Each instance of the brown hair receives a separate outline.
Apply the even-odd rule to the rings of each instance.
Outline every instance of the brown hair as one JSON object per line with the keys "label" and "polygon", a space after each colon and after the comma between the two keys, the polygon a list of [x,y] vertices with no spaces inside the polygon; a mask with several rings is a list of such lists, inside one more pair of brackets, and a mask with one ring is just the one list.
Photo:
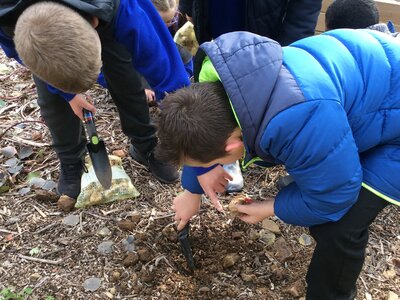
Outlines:
{"label": "brown hair", "polygon": [[238,126],[228,99],[221,82],[209,83],[195,83],[174,93],[168,95],[162,103],[158,129],[159,144],[156,151],[157,156],[164,160],[179,164],[186,158],[190,158],[205,163],[228,155],[225,149],[226,142],[233,132]]}
{"label": "brown hair", "polygon": [[18,19],[15,30],[14,40],[17,52],[25,65],[36,75],[48,83],[65,92],[76,93],[86,91],[95,83],[101,68],[101,47],[99,37],[97,33],[88,21],[75,11],[63,5],[52,2],[39,2],[28,7]]}
{"label": "brown hair", "polygon": [[161,12],[167,12],[169,11],[177,8],[179,4],[179,0],[151,0],[156,9]]}

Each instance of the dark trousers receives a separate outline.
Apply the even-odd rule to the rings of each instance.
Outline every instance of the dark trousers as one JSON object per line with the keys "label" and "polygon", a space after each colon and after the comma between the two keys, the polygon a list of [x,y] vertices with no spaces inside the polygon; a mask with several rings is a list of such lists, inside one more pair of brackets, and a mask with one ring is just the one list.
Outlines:
{"label": "dark trousers", "polygon": [[[123,132],[129,137],[134,145],[142,152],[146,152],[152,150],[157,143],[156,130],[150,119],[148,106],[142,82],[139,74],[135,70],[132,65],[132,59],[128,51],[118,43],[111,40],[102,44],[103,73],[112,97],[118,109]],[[38,94],[38,103],[40,107],[42,116],[50,130],[53,141],[53,146],[61,162],[66,163],[73,163],[79,161],[85,152],[86,139],[84,135],[83,126],[79,118],[75,116],[68,102],[61,97],[50,92],[44,82],[34,76]]]}
{"label": "dark trousers", "polygon": [[307,300],[343,300],[354,299],[356,292],[356,282],[362,268],[365,257],[365,252],[368,240],[368,229],[370,225],[376,217],[389,203],[380,198],[362,187],[357,201],[344,217],[337,222],[332,222],[316,226],[310,228],[310,233],[316,241],[317,244],[307,274]]}

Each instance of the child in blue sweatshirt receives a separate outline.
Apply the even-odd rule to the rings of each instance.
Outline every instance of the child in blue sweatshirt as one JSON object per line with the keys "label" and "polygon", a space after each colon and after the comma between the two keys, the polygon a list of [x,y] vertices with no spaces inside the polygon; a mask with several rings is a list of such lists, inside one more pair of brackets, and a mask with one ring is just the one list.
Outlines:
{"label": "child in blue sweatshirt", "polygon": [[123,131],[131,140],[130,153],[134,159],[148,167],[154,176],[162,182],[171,183],[178,179],[178,172],[174,167],[155,158],[153,150],[157,142],[156,129],[150,120],[149,111],[143,86],[138,73],[142,74],[155,92],[157,99],[162,99],[165,94],[189,84],[189,80],[175,45],[163,21],[150,1],[144,0],[100,0],[88,1],[68,0],[56,2],[34,1],[17,1],[9,1],[0,7],[0,44],[8,57],[14,58],[23,63],[32,71],[38,92],[38,102],[43,117],[52,135],[54,148],[60,161],[60,176],[58,184],[58,192],[75,199],[80,191],[80,180],[83,169],[82,158],[85,152],[86,139],[83,133],[82,116],[82,107],[95,112],[94,106],[87,102],[83,93],[96,81],[101,67],[109,90],[119,112]]}

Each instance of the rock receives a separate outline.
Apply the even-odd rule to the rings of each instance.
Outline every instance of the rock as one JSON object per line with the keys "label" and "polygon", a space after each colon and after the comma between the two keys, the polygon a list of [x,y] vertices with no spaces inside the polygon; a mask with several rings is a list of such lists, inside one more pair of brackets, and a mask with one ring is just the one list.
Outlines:
{"label": "rock", "polygon": [[137,253],[135,253],[131,252],[133,253],[128,253],[128,254],[124,259],[122,262],[122,263],[125,267],[134,266],[139,261],[139,257]]}
{"label": "rock", "polygon": [[138,250],[138,253],[140,261],[145,262],[147,262],[151,260],[152,258],[152,251],[151,253],[150,249],[144,248],[142,248]]}
{"label": "rock", "polygon": [[383,272],[383,276],[388,279],[392,279],[392,278],[396,277],[396,271],[394,270],[388,270]]}
{"label": "rock", "polygon": [[212,290],[208,287],[201,287],[198,291],[198,293],[207,293],[211,291]]}
{"label": "rock", "polygon": [[289,247],[284,238],[280,238],[275,242],[274,249],[275,249],[274,254],[275,258],[281,263],[286,261],[292,258],[293,255]]}
{"label": "rock", "polygon": [[395,293],[391,291],[389,291],[388,295],[387,300],[398,300],[399,298],[399,296]]}
{"label": "rock", "polygon": [[115,295],[116,291],[116,289],[114,288],[110,288],[109,291],[112,295]]}
{"label": "rock", "polygon": [[251,229],[249,233],[249,239],[253,241],[258,240],[260,236],[260,234],[257,230]]}
{"label": "rock", "polygon": [[171,226],[166,226],[162,231],[163,235],[171,242],[176,242],[178,238],[178,235],[175,229]]}
{"label": "rock", "polygon": [[72,227],[77,225],[79,223],[80,219],[78,215],[71,214],[71,215],[66,216],[63,220],[63,224],[68,226],[72,226]]}
{"label": "rock", "polygon": [[111,282],[118,282],[121,276],[121,273],[118,271],[113,271],[111,275],[111,279],[110,277]]}
{"label": "rock", "polygon": [[303,233],[299,238],[299,243],[304,246],[310,246],[312,243],[312,237],[308,235]]}
{"label": "rock", "polygon": [[135,225],[132,221],[127,220],[124,220],[117,222],[118,229],[119,228],[124,231],[132,231],[134,229]]}
{"label": "rock", "polygon": [[[37,189],[35,190],[36,200],[38,200],[40,202],[58,202],[56,201],[60,198],[59,197],[56,193],[46,190],[42,189]],[[74,199],[70,198],[68,199],[72,199],[72,200]],[[72,208],[71,211],[73,208],[72,206]],[[64,197],[66,197],[65,195]],[[75,205],[75,202],[74,203]]]}
{"label": "rock", "polygon": [[104,228],[99,229],[97,232],[98,235],[103,236],[107,236],[111,235],[111,230],[106,227],[102,227]]}
{"label": "rock", "polygon": [[271,266],[272,278],[277,281],[281,281],[287,279],[288,277],[288,273],[285,269],[280,267],[277,265],[273,265]]}
{"label": "rock", "polygon": [[150,282],[154,279],[155,275],[154,273],[147,270],[145,270],[141,272],[141,276],[140,277],[141,281],[146,283]]}
{"label": "rock", "polygon": [[243,232],[237,231],[236,232],[232,232],[232,238],[235,239],[239,239],[243,236]]}
{"label": "rock", "polygon": [[122,241],[122,244],[126,252],[131,252],[135,251],[135,239],[133,235],[129,235],[127,238]]}
{"label": "rock", "polygon": [[142,215],[141,214],[137,212],[133,212],[131,216],[131,221],[136,224],[139,223],[142,218]]}
{"label": "rock", "polygon": [[97,249],[98,253],[103,254],[103,255],[112,253],[113,242],[111,241],[106,241],[99,244]]}
{"label": "rock", "polygon": [[86,279],[84,283],[83,284],[83,288],[87,291],[91,291],[93,292],[100,288],[101,284],[101,279],[95,277],[91,277],[91,278]]}
{"label": "rock", "polygon": [[239,255],[235,253],[232,253],[227,255],[223,258],[222,263],[224,269],[231,267],[240,259],[240,257]]}
{"label": "rock", "polygon": [[262,228],[267,230],[271,232],[276,234],[280,234],[281,232],[279,226],[273,221],[269,219],[264,219],[262,223]]}
{"label": "rock", "polygon": [[261,230],[259,239],[267,246],[268,246],[272,245],[275,241],[276,237],[274,233],[263,230]]}
{"label": "rock", "polygon": [[63,195],[58,199],[57,204],[58,208],[63,211],[65,212],[69,212],[73,210],[76,202],[76,200],[65,195]]}
{"label": "rock", "polygon": [[113,299],[114,296],[112,296],[114,295],[109,292],[105,292],[106,297],[110,299]]}
{"label": "rock", "polygon": [[242,272],[240,275],[243,281],[246,282],[250,282],[254,280],[256,278],[254,274],[249,274]]}
{"label": "rock", "polygon": [[147,238],[146,233],[142,232],[139,232],[135,234],[135,238],[136,242],[137,245],[142,244],[145,240],[146,242]]}
{"label": "rock", "polygon": [[120,149],[118,150],[116,150],[112,151],[112,155],[119,156],[117,157],[124,158],[126,156],[126,152],[124,150]]}
{"label": "rock", "polygon": [[304,286],[300,280],[298,280],[288,288],[284,290],[284,291],[292,296],[297,298],[303,295],[305,291],[305,287]]}
{"label": "rock", "polygon": [[29,278],[30,282],[34,282],[38,281],[41,276],[39,273],[35,273],[31,274]]}
{"label": "rock", "polygon": [[21,221],[20,217],[16,216],[17,217],[12,217],[7,220],[5,224],[7,226],[17,223]]}

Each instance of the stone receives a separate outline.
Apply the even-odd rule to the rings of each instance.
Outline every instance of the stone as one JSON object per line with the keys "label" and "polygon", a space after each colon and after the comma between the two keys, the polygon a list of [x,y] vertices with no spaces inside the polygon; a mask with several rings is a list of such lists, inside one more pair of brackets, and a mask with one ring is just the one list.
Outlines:
{"label": "stone", "polygon": [[294,256],[293,255],[289,247],[284,238],[280,238],[275,242],[274,247],[274,255],[277,260],[282,263],[292,258]]}
{"label": "stone", "polygon": [[122,241],[122,244],[125,250],[125,251],[130,252],[134,252],[135,250],[135,237],[132,235],[128,235],[128,237]]}
{"label": "stone", "polygon": [[35,282],[39,280],[41,276],[39,273],[35,273],[31,274],[29,278],[30,282]]}
{"label": "stone", "polygon": [[140,222],[141,218],[141,214],[137,212],[133,212],[131,216],[131,221],[136,224]]}
{"label": "stone", "polygon": [[63,224],[69,226],[74,227],[72,226],[76,226],[79,223],[80,219],[78,215],[71,214],[71,215],[66,216],[63,220]]}
{"label": "stone", "polygon": [[276,238],[275,234],[271,232],[263,230],[261,230],[260,233],[259,239],[267,246],[269,246],[273,244],[275,242]]}
{"label": "stone", "polygon": [[122,263],[125,267],[134,266],[139,261],[139,257],[137,253],[135,253],[131,252],[130,254],[129,252],[127,256],[126,256],[122,262]]}
{"label": "stone", "polygon": [[387,300],[399,300],[399,296],[395,293],[391,291],[389,291],[387,298]]}
{"label": "stone", "polygon": [[57,207],[61,210],[65,212],[69,212],[73,210],[75,206],[76,200],[65,195],[63,195],[58,199],[57,203]]}
{"label": "stone", "polygon": [[312,243],[313,241],[311,236],[307,234],[304,234],[303,232],[299,238],[299,243],[304,246],[308,246],[312,245]]}
{"label": "stone", "polygon": [[132,221],[126,220],[122,220],[117,223],[118,228],[124,231],[132,231],[134,229],[135,225]]}
{"label": "stone", "polygon": [[224,269],[231,267],[240,259],[240,257],[239,255],[235,253],[232,253],[227,255],[223,258],[222,263]]}
{"label": "stone", "polygon": [[144,248],[142,248],[138,250],[138,254],[140,261],[144,262],[148,262],[149,261],[152,259],[152,251],[151,253],[150,249]]}
{"label": "stone", "polygon": [[84,283],[83,282],[83,287],[86,291],[90,291],[93,292],[100,288],[101,284],[101,279],[100,279],[96,277],[92,277],[87,279],[86,279]]}
{"label": "stone", "polygon": [[280,234],[281,232],[279,226],[273,221],[269,219],[264,219],[262,223],[262,228],[267,230],[271,232],[276,234]]}
{"label": "stone", "polygon": [[98,253],[103,254],[103,255],[112,253],[113,249],[112,248],[114,243],[111,241],[106,241],[99,244],[97,249]]}

